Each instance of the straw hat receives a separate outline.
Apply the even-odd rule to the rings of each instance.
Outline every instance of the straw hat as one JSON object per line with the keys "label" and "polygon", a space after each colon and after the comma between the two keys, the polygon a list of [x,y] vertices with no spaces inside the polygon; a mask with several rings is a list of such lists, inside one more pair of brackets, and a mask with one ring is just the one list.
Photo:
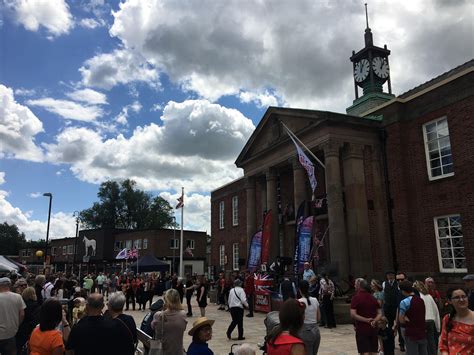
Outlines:
{"label": "straw hat", "polygon": [[191,336],[193,336],[196,331],[200,328],[204,326],[208,325],[212,326],[213,325],[215,321],[207,318],[208,317],[199,317],[195,322],[194,320],[193,327],[189,330],[188,334]]}

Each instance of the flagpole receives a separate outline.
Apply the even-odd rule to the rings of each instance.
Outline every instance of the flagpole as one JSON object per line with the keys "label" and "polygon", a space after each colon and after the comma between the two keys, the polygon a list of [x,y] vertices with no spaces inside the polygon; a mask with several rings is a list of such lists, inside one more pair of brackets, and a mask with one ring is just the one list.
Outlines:
{"label": "flagpole", "polygon": [[[183,277],[183,237],[184,232],[183,228],[184,218],[183,219],[184,211],[184,203],[181,207],[181,224],[180,243],[180,263],[179,276],[182,277]],[[182,197],[184,200],[184,187],[182,187]]]}
{"label": "flagpole", "polygon": [[290,137],[294,139],[303,146],[314,159],[325,169],[325,166],[311,151],[287,126],[281,121],[280,122],[286,130]]}

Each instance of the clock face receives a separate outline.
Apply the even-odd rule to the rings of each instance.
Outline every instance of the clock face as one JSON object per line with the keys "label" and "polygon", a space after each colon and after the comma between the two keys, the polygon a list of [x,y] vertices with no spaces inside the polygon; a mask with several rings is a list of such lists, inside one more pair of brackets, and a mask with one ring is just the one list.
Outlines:
{"label": "clock face", "polygon": [[374,57],[372,61],[372,67],[375,74],[379,77],[383,79],[387,78],[389,75],[389,67],[386,58],[378,57]]}
{"label": "clock face", "polygon": [[369,61],[366,59],[362,59],[362,60],[358,62],[355,64],[354,77],[355,78],[356,82],[360,82],[364,81],[367,77],[369,73],[370,65]]}

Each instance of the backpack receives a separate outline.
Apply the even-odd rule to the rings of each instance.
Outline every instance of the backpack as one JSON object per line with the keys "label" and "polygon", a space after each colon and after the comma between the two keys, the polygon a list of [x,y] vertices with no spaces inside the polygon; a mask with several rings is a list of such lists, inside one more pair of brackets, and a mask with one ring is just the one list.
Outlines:
{"label": "backpack", "polygon": [[141,330],[150,336],[153,337],[154,333],[154,331],[151,326],[152,320],[153,322],[154,314],[158,311],[152,311],[148,313],[147,313],[142,321],[140,328],[140,330]]}

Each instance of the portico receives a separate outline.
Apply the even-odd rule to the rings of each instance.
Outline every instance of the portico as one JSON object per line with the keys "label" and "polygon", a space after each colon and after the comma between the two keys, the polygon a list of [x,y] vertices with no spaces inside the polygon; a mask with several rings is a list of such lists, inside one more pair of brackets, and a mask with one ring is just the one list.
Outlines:
{"label": "portico", "polygon": [[[246,197],[246,224],[247,248],[253,234],[261,228],[264,212],[271,209],[273,213],[272,236],[270,247],[270,262],[277,256],[294,257],[295,215],[299,205],[306,200],[306,216],[314,215],[322,230],[329,228],[321,251],[321,259],[318,267],[346,279],[349,274],[363,275],[372,273],[383,266],[374,265],[372,253],[374,241],[386,234],[386,227],[381,219],[376,218],[383,208],[380,186],[382,179],[379,155],[371,153],[378,149],[379,141],[376,123],[356,117],[336,113],[271,107],[266,113],[236,161],[236,165],[244,170]],[[311,203],[312,193],[306,172],[298,161],[295,146],[283,129],[280,120],[325,164],[325,169],[312,159],[318,183],[314,196],[327,199],[327,208],[316,209]]]}

